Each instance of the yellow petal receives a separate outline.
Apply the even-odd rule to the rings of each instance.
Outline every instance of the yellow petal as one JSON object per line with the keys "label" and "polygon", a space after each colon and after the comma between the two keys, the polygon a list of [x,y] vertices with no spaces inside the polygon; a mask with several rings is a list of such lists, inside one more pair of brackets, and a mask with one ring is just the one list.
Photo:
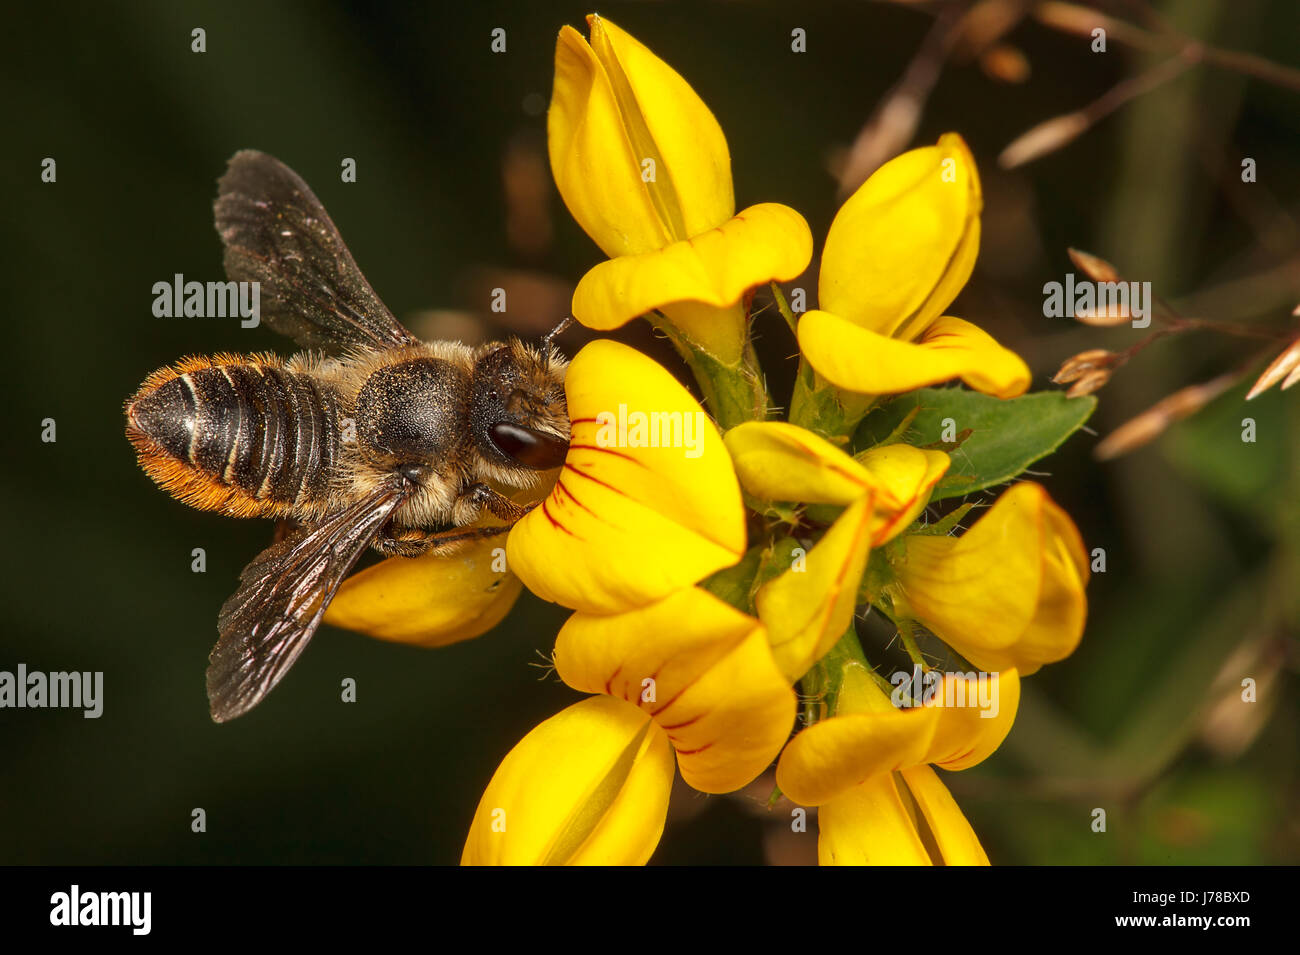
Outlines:
{"label": "yellow petal", "polygon": [[903,770],[901,774],[932,836],[946,866],[988,866],[989,861],[976,835],[947,788],[929,766],[923,765]]}
{"label": "yellow petal", "polygon": [[981,192],[975,164],[964,141],[957,134],[945,134],[936,146],[910,150],[880,167],[842,206],[828,233],[821,265],[819,293],[820,307],[883,336],[910,338],[943,312],[968,280],[978,251]]}
{"label": "yellow petal", "polygon": [[611,81],[587,42],[569,26],[561,28],[556,49],[554,86],[548,117],[548,147],[553,176],[564,202],[577,222],[606,254],[613,256],[658,248],[673,240],[672,225],[664,221],[640,172],[640,160],[630,140]]}
{"label": "yellow petal", "polygon": [[[612,341],[599,340],[586,345],[571,362],[565,384],[573,431],[567,460],[550,495],[511,530],[507,547],[510,568],[539,596],[581,611],[611,613],[650,603],[739,561],[746,547],[745,513],[738,483],[721,437],[693,397],[662,367],[636,350]],[[675,446],[645,447],[638,443],[656,437]]]}
{"label": "yellow petal", "polygon": [[638,41],[604,18],[589,16],[590,46],[577,32],[565,26],[557,44],[554,89],[548,119],[548,142],[553,174],[564,201],[580,225],[610,257],[647,251],[713,228],[729,218],[734,210],[728,148],[716,119],[685,80]]}
{"label": "yellow petal", "polygon": [[475,542],[453,556],[440,556],[432,553],[416,558],[393,557],[357,573],[344,582],[323,617],[325,623],[391,641],[430,647],[442,646],[479,636],[505,618],[523,588],[518,578],[506,570],[505,535]]}
{"label": "yellow petal", "polygon": [[[892,773],[880,775],[858,785],[818,809],[820,865],[946,865],[989,865],[988,860],[973,830],[945,786],[930,767],[923,765]],[[932,851],[920,835],[919,824],[924,824]],[[906,789],[899,789],[900,775]],[[931,851],[937,852],[938,859],[931,858]]]}
{"label": "yellow petal", "polygon": [[616,615],[575,614],[560,630],[554,656],[558,674],[570,687],[587,692],[605,693],[640,706],[662,727],[675,747],[683,780],[698,790],[714,793],[734,791],[749,783],[769,765],[787,739],[795,717],[796,695],[774,665],[762,625],[699,588],[688,588],[645,608]]}
{"label": "yellow petal", "polygon": [[778,763],[777,783],[783,793],[796,803],[808,806],[825,804],[872,777],[922,763],[929,748],[942,711],[940,707],[917,707],[909,709],[833,716],[803,730],[785,748]]}
{"label": "yellow petal", "polygon": [[811,551],[778,576],[764,584],[755,595],[755,607],[768,632],[776,664],[791,683],[796,681],[835,644],[849,626],[857,601],[857,590],[871,546],[871,534],[875,515],[872,496],[868,495],[846,509]]}
{"label": "yellow petal", "polygon": [[950,316],[940,317],[927,326],[916,342],[907,342],[883,336],[830,312],[808,311],[797,325],[800,349],[815,369],[833,384],[850,391],[872,394],[894,394],[959,378],[974,389],[1003,399],[1023,395],[1032,378],[1024,361],[973,324]]}
{"label": "yellow petal", "polygon": [[923,760],[951,771],[963,770],[982,762],[999,747],[1011,729],[1017,713],[1020,694],[1019,674],[1013,669],[997,673],[943,674],[931,705],[939,710],[939,718]]}
{"label": "yellow petal", "polygon": [[731,429],[724,439],[743,487],[757,497],[768,500],[847,505],[868,494],[874,494],[875,517],[872,528],[873,547],[887,541],[911,523],[928,502],[931,492],[950,464],[945,453],[898,444],[872,449],[855,459],[816,434],[786,422],[748,422]]}
{"label": "yellow petal", "polygon": [[724,439],[739,478],[745,489],[757,497],[768,500],[849,505],[875,488],[871,474],[853,458],[813,432],[789,423],[773,422],[748,422],[731,429]]}
{"label": "yellow petal", "polygon": [[856,458],[867,472],[876,488],[876,518],[872,527],[872,547],[880,546],[907,528],[927,505],[934,487],[946,472],[950,464],[950,457],[944,452],[917,448],[904,444],[895,444],[871,449]]}
{"label": "yellow petal", "polygon": [[819,839],[818,843],[819,863],[823,865],[856,865],[921,866],[933,864],[918,834],[916,826],[898,790],[895,774],[885,773],[853,787],[818,809]]}
{"label": "yellow petal", "polygon": [[[607,19],[592,14],[588,18],[593,48],[618,89],[620,68],[636,106],[626,100],[622,110],[629,126],[643,121],[654,146],[641,151],[640,160],[658,154],[656,181],[663,181],[665,167],[680,206],[684,229],[679,238],[697,234],[716,226],[733,216],[734,207],[729,151],[724,134],[715,117],[691,86],[675,71],[640,42]],[[633,138],[634,146],[640,142],[639,134]]]}
{"label": "yellow petal", "polygon": [[991,671],[1016,668],[1022,676],[1034,673],[1041,665],[1062,659],[1072,653],[1081,638],[1086,614],[1085,588],[1089,572],[1087,556],[1076,527],[1040,485],[1025,481],[1010,488],[961,538],[915,536],[907,538],[905,559],[893,566],[899,587],[894,602],[900,612],[920,621],[977,667]]}
{"label": "yellow petal", "polygon": [[764,203],[750,207],[717,225],[655,250],[613,258],[594,267],[580,280],[572,300],[573,317],[588,327],[603,330],[616,328],[654,309],[667,308],[670,313],[674,303],[693,302],[719,309],[736,304],[750,288],[773,280],[786,281],[802,274],[811,258],[813,237],[801,214],[780,204]]}
{"label": "yellow petal", "polygon": [[[897,679],[890,699],[896,708],[878,705],[886,695],[872,683],[858,679],[853,686],[859,705],[846,711],[843,696],[836,714],[801,731],[786,747],[778,764],[777,783],[788,797],[802,805],[822,805],[875,776],[933,762],[955,771],[977,764],[995,751],[1010,730],[1018,707],[1019,681],[1015,670],[987,676],[982,697],[963,677],[934,674],[940,681],[929,694],[927,683],[913,688]],[[907,706],[907,697],[925,705]]]}
{"label": "yellow petal", "polygon": [[535,727],[505,756],[478,805],[462,856],[463,865],[521,865],[556,864],[641,865],[650,858],[662,834],[674,772],[672,750],[665,733],[632,705],[599,695],[573,705]]}

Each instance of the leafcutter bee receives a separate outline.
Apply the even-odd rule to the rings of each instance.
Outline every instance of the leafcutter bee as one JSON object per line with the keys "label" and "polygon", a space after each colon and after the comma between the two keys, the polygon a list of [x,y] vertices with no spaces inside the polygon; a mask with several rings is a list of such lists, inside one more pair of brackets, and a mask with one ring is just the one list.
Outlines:
{"label": "leafcutter bee", "polygon": [[[253,150],[235,154],[219,184],[214,220],[224,246],[224,269],[233,282],[259,282],[263,320],[307,350],[284,360],[271,353],[192,357],[151,374],[126,405],[127,435],[145,472],[173,497],[191,506],[236,517],[270,517],[281,521],[279,538],[243,569],[238,589],[222,606],[206,681],[212,716],[218,723],[240,716],[261,701],[284,676],[308,643],[343,579],[369,546],[386,555],[412,556],[500,533],[527,511],[500,491],[528,488],[565,458],[570,430],[563,384],[566,362],[552,344],[563,323],[535,348],[517,339],[472,347],[456,342],[420,342],[393,317],[361,273],[322,204],[298,175],[275,158]],[[507,525],[468,527],[486,510]]]}

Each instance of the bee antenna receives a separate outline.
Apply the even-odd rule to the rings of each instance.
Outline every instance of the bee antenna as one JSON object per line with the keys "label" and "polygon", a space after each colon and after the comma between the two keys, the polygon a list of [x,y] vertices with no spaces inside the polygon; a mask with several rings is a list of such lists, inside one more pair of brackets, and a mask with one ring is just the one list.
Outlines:
{"label": "bee antenna", "polygon": [[554,339],[564,332],[568,328],[572,325],[574,320],[570,317],[566,317],[558,325],[540,339],[548,354],[554,350]]}

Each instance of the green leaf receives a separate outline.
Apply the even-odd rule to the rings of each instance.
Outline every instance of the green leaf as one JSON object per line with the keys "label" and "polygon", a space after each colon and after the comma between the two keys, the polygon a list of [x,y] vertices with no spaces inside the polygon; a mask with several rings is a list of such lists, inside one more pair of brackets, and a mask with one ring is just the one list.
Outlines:
{"label": "green leaf", "polygon": [[952,419],[952,434],[970,429],[970,436],[953,452],[951,469],[935,490],[932,500],[959,496],[1009,481],[1038,460],[1054,451],[1087,420],[1097,405],[1094,397],[1067,399],[1062,392],[1040,392],[1005,400],[960,388],[923,389],[900,396],[872,412],[856,430],[853,445],[856,450],[888,441],[909,414],[916,414],[905,433],[907,442],[923,447],[943,440],[945,419]]}

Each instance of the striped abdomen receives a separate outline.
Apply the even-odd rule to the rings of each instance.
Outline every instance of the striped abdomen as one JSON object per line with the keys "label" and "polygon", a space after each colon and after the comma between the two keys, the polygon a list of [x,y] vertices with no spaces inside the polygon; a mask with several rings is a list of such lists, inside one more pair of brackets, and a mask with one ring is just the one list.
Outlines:
{"label": "striped abdomen", "polygon": [[329,492],[331,475],[339,454],[338,396],[308,374],[289,370],[273,355],[221,356],[191,359],[153,374],[127,406],[128,435],[146,472],[169,493],[191,506],[238,516],[277,516],[323,510]]}

